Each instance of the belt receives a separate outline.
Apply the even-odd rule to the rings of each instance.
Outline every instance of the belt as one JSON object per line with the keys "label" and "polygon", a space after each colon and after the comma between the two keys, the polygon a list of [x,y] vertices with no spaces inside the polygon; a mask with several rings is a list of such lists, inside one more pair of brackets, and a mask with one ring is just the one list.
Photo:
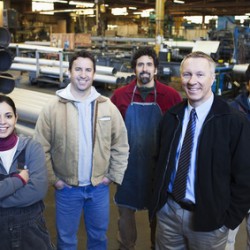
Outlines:
{"label": "belt", "polygon": [[180,206],[182,208],[189,211],[194,211],[195,209],[195,204],[191,203],[193,202],[180,201],[178,202],[177,202]]}
{"label": "belt", "polygon": [[176,201],[172,194],[170,193],[168,193],[170,198],[174,200],[178,205],[179,203],[179,205],[182,209],[187,210],[193,212],[195,209],[195,204],[190,201]]}

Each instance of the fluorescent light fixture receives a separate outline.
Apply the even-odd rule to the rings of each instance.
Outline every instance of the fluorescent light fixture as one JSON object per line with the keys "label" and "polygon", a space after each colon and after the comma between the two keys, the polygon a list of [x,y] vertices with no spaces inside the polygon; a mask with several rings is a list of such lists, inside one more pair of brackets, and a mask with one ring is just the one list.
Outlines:
{"label": "fluorescent light fixture", "polygon": [[114,15],[128,15],[127,8],[125,7],[121,8],[113,8],[111,9],[111,13]]}
{"label": "fluorescent light fixture", "polygon": [[76,14],[79,15],[92,15],[90,16],[94,15],[94,9],[83,9],[79,11],[76,11]]}
{"label": "fluorescent light fixture", "polygon": [[250,13],[246,13],[245,15],[237,16],[235,16],[235,20],[238,20],[242,23],[244,23],[245,20],[249,20]]}
{"label": "fluorescent light fixture", "polygon": [[[52,10],[53,12],[54,8],[54,3],[68,3],[68,1],[62,0],[32,0],[32,11],[46,11],[46,10],[50,11]],[[51,12],[49,12],[45,14],[49,14],[52,15],[55,13]],[[44,14],[46,13],[44,12],[42,13]]]}
{"label": "fluorescent light fixture", "polygon": [[185,4],[185,1],[179,0],[173,0],[174,3],[183,4]]}
{"label": "fluorescent light fixture", "polygon": [[76,5],[76,7],[85,8],[93,8],[95,4],[90,2],[75,1],[71,1],[70,0],[69,5]]}
{"label": "fluorescent light fixture", "polygon": [[[90,10],[90,12],[89,13],[93,13],[92,10],[93,9],[85,9],[81,8],[83,9],[67,9],[59,10],[43,11],[38,12],[41,14],[45,14],[45,13],[47,14],[54,13],[52,14],[57,13],[73,13],[73,12],[81,14],[88,13],[88,12],[84,12]],[[87,14],[85,14],[87,15],[89,14]]]}
{"label": "fluorescent light fixture", "polygon": [[[183,20],[184,18],[187,22],[192,23],[202,24],[203,22],[203,17],[201,16],[183,16]],[[211,21],[209,20],[217,20],[218,18],[218,16],[205,16],[205,18],[204,23],[207,24]]]}
{"label": "fluorescent light fixture", "polygon": [[32,2],[47,3],[68,3],[68,1],[62,0],[32,0]]}
{"label": "fluorescent light fixture", "polygon": [[131,6],[127,8],[131,9],[129,10],[136,10],[138,8],[136,7]]}
{"label": "fluorescent light fixture", "polygon": [[43,11],[50,10],[54,10],[54,3],[50,2],[52,3],[38,2],[32,2],[32,11]]}
{"label": "fluorescent light fixture", "polygon": [[39,14],[46,15],[54,15],[54,11],[47,11],[49,12],[43,11],[45,12],[41,11],[43,12],[39,12]]}
{"label": "fluorescent light fixture", "polygon": [[142,17],[149,17],[150,15],[150,13],[142,12],[135,12],[132,14],[136,15],[140,15]]}
{"label": "fluorescent light fixture", "polygon": [[156,10],[152,8],[150,9],[146,9],[140,12],[134,12],[133,14],[137,15],[141,15],[141,17],[149,17],[151,12],[154,12]]}
{"label": "fluorescent light fixture", "polygon": [[107,26],[109,31],[110,30],[114,30],[118,28],[118,26],[116,25],[109,24]]}

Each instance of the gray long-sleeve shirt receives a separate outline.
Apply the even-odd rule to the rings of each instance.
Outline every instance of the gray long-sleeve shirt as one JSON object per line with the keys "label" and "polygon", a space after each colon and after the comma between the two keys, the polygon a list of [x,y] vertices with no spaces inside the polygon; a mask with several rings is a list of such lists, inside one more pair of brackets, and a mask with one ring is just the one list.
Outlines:
{"label": "gray long-sleeve shirt", "polygon": [[[37,142],[30,138],[26,137],[20,136],[17,148],[13,160],[10,170],[10,174],[16,172],[18,167],[17,160],[18,156],[25,147],[25,164],[29,171],[29,175],[30,179],[26,185],[23,184],[20,178],[14,177],[8,177],[1,181],[0,182],[0,208],[15,207],[25,207],[43,199],[47,193],[48,187],[48,181],[47,170],[45,160],[45,154],[41,145]],[[7,174],[1,160],[0,161],[0,174]]]}

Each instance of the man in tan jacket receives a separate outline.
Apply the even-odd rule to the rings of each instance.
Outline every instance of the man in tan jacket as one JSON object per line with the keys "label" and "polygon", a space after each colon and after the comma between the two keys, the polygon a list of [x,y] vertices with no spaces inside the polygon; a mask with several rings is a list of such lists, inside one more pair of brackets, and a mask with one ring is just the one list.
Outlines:
{"label": "man in tan jacket", "polygon": [[56,98],[48,105],[44,108],[39,117],[36,126],[35,138],[43,145],[46,155],[50,181],[55,188],[56,214],[57,240],[57,249],[64,250],[77,250],[77,233],[82,211],[84,211],[84,220],[88,238],[87,243],[87,249],[107,250],[107,240],[106,233],[108,228],[109,218],[109,183],[114,182],[121,185],[127,165],[128,154],[129,148],[127,138],[127,132],[122,117],[113,103],[107,98],[100,95],[92,85],[95,72],[95,59],[91,53],[84,51],[80,51],[73,56],[69,63],[69,68],[71,83],[64,89],[56,91]]}

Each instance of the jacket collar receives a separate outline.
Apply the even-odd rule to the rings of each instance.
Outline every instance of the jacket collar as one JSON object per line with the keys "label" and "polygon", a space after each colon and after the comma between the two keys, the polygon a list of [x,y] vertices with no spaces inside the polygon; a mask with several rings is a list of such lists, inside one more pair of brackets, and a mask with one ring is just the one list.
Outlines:
{"label": "jacket collar", "polygon": [[[217,116],[226,115],[230,113],[230,107],[227,102],[222,99],[221,97],[215,96],[214,95],[214,100],[210,110],[206,118],[206,119],[210,119],[209,118],[216,115]],[[188,104],[188,102],[186,98],[184,101],[176,105],[168,111],[173,114],[171,115],[177,116],[182,120],[184,116],[185,109]]]}
{"label": "jacket collar", "polygon": [[[100,95],[96,98],[96,102],[97,101],[100,103],[106,102],[108,99],[107,97]],[[58,96],[60,102],[65,103],[69,103],[69,102],[73,103],[74,101],[66,99],[63,98]]]}

